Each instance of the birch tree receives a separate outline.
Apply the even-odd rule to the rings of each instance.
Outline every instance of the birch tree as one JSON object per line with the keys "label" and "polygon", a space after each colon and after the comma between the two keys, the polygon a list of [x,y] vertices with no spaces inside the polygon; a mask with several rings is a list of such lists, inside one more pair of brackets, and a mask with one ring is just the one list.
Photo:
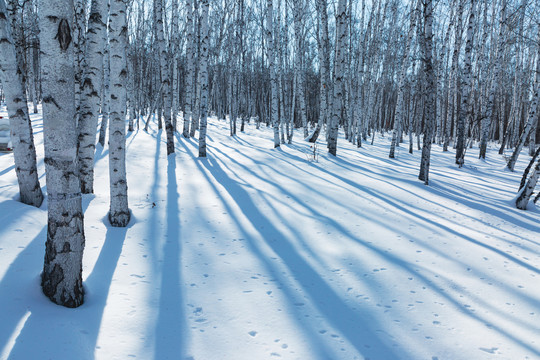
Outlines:
{"label": "birch tree", "polygon": [[201,112],[199,135],[199,157],[206,157],[206,139],[207,123],[208,101],[208,56],[209,48],[208,24],[209,0],[202,0],[201,4],[202,8],[201,31],[201,53],[200,57],[201,91]]}
{"label": "birch tree", "polygon": [[469,120],[471,112],[470,95],[471,91],[472,75],[472,54],[475,17],[475,3],[472,1],[467,30],[467,38],[465,48],[465,60],[463,74],[461,78],[461,86],[462,90],[460,112],[457,125],[456,163],[461,167],[464,163],[464,158],[466,149],[465,138],[466,137],[465,130],[466,124]]}
{"label": "birch tree", "polygon": [[161,73],[162,95],[165,126],[167,142],[167,155],[175,152],[174,143],[174,131],[171,119],[171,107],[170,96],[171,94],[167,51],[165,40],[163,20],[163,5],[162,0],[154,0],[154,8],[156,23],[157,40],[159,52],[159,58]]}
{"label": "birch tree", "polygon": [[313,143],[317,140],[324,123],[326,123],[328,118],[328,105],[330,82],[330,65],[329,44],[328,25],[327,4],[327,0],[317,0],[316,5],[318,16],[318,20],[319,28],[317,32],[318,40],[318,56],[320,64],[320,91],[319,89],[320,103],[319,118],[316,126],[310,135],[307,140]]}
{"label": "birch tree", "polygon": [[192,0],[186,0],[186,50],[187,66],[186,75],[185,98],[185,103],[183,115],[184,122],[183,123],[183,131],[182,133],[185,138],[189,138],[189,129],[192,112],[192,96],[194,73],[194,56],[193,33],[193,9]]}
{"label": "birch tree", "polygon": [[274,134],[274,148],[280,147],[279,127],[278,108],[278,84],[276,67],[277,65],[275,55],[274,38],[278,35],[273,34],[274,30],[273,23],[273,0],[267,0],[266,30],[267,54],[270,70],[271,101],[271,116],[270,116]]}
{"label": "birch tree", "polygon": [[335,57],[334,70],[333,93],[333,108],[332,117],[329,128],[328,141],[328,150],[331,155],[336,156],[337,148],[337,143],[338,129],[343,109],[344,85],[344,75],[346,56],[345,58],[345,53],[347,33],[347,0],[339,0],[336,16],[336,34]]}
{"label": "birch tree", "polygon": [[407,37],[406,44],[399,76],[398,89],[398,95],[392,137],[389,158],[395,158],[395,149],[398,144],[398,134],[402,131],[402,127],[405,108],[404,103],[405,82],[407,70],[409,66],[409,54],[413,36],[415,32],[416,20],[416,13],[414,5],[411,8],[411,15],[410,24]]}
{"label": "birch tree", "polygon": [[78,154],[79,166],[79,171],[81,182],[81,193],[93,193],[94,189],[94,157],[96,141],[96,129],[98,121],[98,115],[100,100],[100,91],[102,86],[104,41],[106,34],[107,4],[107,0],[92,0],[88,25],[85,56],[87,64],[82,81],[82,95],[80,101],[80,115],[78,124],[79,136],[79,150]]}
{"label": "birch tree", "polygon": [[129,223],[130,215],[128,204],[125,151],[126,116],[127,84],[127,66],[126,59],[127,37],[126,4],[124,0],[111,0],[109,24],[110,48],[110,79],[111,83],[110,92],[109,148],[110,205],[109,216],[109,221],[112,226],[119,227],[125,227]]}
{"label": "birch tree", "polygon": [[540,148],[538,148],[531,160],[528,166],[524,172],[523,176],[515,203],[517,208],[522,210],[526,210],[531,197],[537,184],[538,180],[540,176]]}
{"label": "birch tree", "polygon": [[423,181],[427,186],[429,181],[429,174],[431,147],[434,132],[436,108],[436,104],[435,97],[436,93],[435,88],[435,76],[432,59],[433,49],[433,7],[432,0],[423,0],[423,5],[424,31],[420,33],[420,45],[422,53],[422,59],[426,82],[424,90],[425,92],[425,126],[420,166],[419,179]]}
{"label": "birch tree", "polygon": [[170,74],[172,79],[171,94],[172,123],[173,128],[174,132],[177,132],[178,99],[178,68],[179,46],[179,27],[178,20],[179,16],[178,9],[178,0],[172,0],[171,23],[171,42],[170,46],[171,50],[171,55],[170,57],[172,61]]}
{"label": "birch tree", "polygon": [[[294,26],[296,45],[296,50],[294,78],[296,89],[296,96],[298,96],[301,120],[304,131],[304,138],[308,139],[308,129],[307,125],[306,112],[304,88],[303,56],[302,33],[302,25],[304,13],[304,0],[296,0],[294,3]],[[291,117],[295,114],[291,113]]]}
{"label": "birch tree", "polygon": [[19,187],[20,201],[26,204],[38,207],[42,204],[43,196],[38,177],[36,162],[36,154],[31,123],[28,112],[26,95],[23,85],[21,70],[17,62],[16,51],[11,32],[10,25],[7,19],[7,12],[4,0],[0,0],[0,79],[5,93],[8,113],[10,121],[11,134],[16,174]]}
{"label": "birch tree", "polygon": [[534,90],[533,96],[529,108],[528,117],[525,126],[518,142],[515,147],[512,156],[508,159],[507,167],[510,171],[514,171],[514,168],[520,153],[526,141],[534,127],[536,121],[538,116],[537,111],[539,98],[540,88],[540,25],[539,27],[537,37],[538,43],[536,71]]}
{"label": "birch tree", "polygon": [[98,142],[103,148],[105,144],[106,132],[108,127],[109,115],[110,81],[110,48],[108,38],[106,32],[104,35],[104,43],[103,70],[103,79],[101,101],[101,116],[102,118],[100,128]]}
{"label": "birch tree", "polygon": [[443,151],[448,151],[448,147],[451,139],[451,134],[452,130],[451,127],[457,106],[457,87],[459,75],[458,69],[459,61],[459,55],[462,43],[463,13],[464,0],[456,0],[458,5],[456,14],[457,22],[454,33],[454,43],[450,76],[448,80],[448,101],[446,121],[444,133]]}
{"label": "birch tree", "polygon": [[82,281],[82,259],[85,242],[81,196],[77,159],[77,131],[75,119],[74,49],[72,35],[74,13],[73,0],[41,0],[39,14],[40,26],[41,70],[43,94],[43,110],[45,161],[48,199],[48,219],[44,266],[41,279],[41,283],[44,294],[57,304],[72,308],[80,306],[84,300],[84,291]]}

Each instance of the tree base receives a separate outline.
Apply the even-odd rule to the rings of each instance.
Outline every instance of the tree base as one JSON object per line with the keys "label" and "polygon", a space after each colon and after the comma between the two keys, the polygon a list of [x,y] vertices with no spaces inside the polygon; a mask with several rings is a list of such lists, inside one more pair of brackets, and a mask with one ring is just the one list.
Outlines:
{"label": "tree base", "polygon": [[126,227],[129,223],[131,215],[129,209],[126,213],[126,211],[117,212],[113,214],[113,213],[109,212],[109,221],[112,227]]}

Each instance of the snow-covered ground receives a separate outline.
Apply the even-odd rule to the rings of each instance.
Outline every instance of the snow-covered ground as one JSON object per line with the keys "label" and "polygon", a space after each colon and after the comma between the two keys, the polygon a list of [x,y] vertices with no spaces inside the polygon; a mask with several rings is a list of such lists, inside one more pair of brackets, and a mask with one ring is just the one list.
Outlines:
{"label": "snow-covered ground", "polygon": [[[129,201],[133,216],[129,228],[111,228],[107,222],[108,201],[108,149],[98,147],[96,155],[96,194],[84,196],[86,245],[84,261],[85,304],[76,310],[53,305],[40,291],[39,276],[42,267],[46,234],[46,202],[39,210],[19,203],[12,154],[0,153],[0,359],[129,359],[235,360],[288,359],[540,359],[540,210],[519,211],[510,204],[529,158],[524,151],[513,174],[504,169],[504,160],[491,148],[486,162],[477,160],[477,148],[469,150],[464,168],[454,166],[454,152],[444,153],[434,145],[429,187],[418,181],[419,151],[411,155],[401,146],[396,160],[388,160],[389,136],[376,136],[374,145],[365,144],[361,150],[339,138],[337,159],[327,155],[325,143],[318,145],[319,162],[308,161],[310,149],[297,131],[294,144],[273,150],[271,130],[248,124],[246,132],[230,138],[226,123],[212,119],[209,128],[209,158],[197,159],[197,141],[176,136],[176,154],[166,158],[165,134],[151,126],[150,134],[140,131],[127,135]],[[41,117],[33,116],[41,185],[45,188]]]}

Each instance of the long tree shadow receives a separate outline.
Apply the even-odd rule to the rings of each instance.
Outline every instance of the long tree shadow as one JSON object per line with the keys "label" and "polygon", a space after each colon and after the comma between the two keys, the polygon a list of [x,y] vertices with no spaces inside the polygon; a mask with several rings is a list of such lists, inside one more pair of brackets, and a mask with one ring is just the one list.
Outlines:
{"label": "long tree shadow", "polygon": [[29,307],[29,299],[40,301],[45,301],[45,297],[41,298],[39,291],[40,288],[38,276],[41,270],[44,242],[47,227],[45,225],[37,236],[22,250],[11,264],[0,282],[0,307],[1,311],[0,330],[0,359],[8,358],[18,334],[24,325],[34,306],[37,301],[32,301]]}
{"label": "long tree shadow", "polygon": [[179,198],[176,177],[176,159],[175,154],[170,154],[168,158],[167,172],[168,176],[167,191],[167,227],[166,238],[163,253],[163,260],[161,270],[161,278],[159,304],[159,310],[155,332],[155,341],[154,359],[183,358],[187,334],[185,321],[183,297],[181,289],[182,283],[180,272],[181,246],[180,241]]}
{"label": "long tree shadow", "polygon": [[[374,198],[382,200],[392,207],[407,215],[420,221],[424,221],[434,228],[434,231],[440,230],[462,238],[476,245],[489,249],[506,258],[515,262],[522,267],[528,270],[538,273],[538,269],[495,248],[463,234],[453,229],[430,220],[413,212],[409,211],[389,197],[379,193],[338,175],[329,172],[329,175],[336,178],[349,185],[361,192],[367,193]],[[496,326],[490,325],[500,333],[516,343],[527,348],[531,352],[538,354],[537,350],[527,344],[524,343],[500,326]],[[413,269],[401,259],[396,258],[390,259],[392,263],[400,264],[406,272],[415,273]],[[389,257],[390,255],[384,253],[375,247],[355,239],[357,241],[364,246],[384,257]],[[456,306],[460,307],[460,302],[447,294],[443,293],[440,294]],[[482,299],[477,298],[476,301],[486,308],[490,308],[494,312],[498,311]],[[334,227],[345,235],[351,235],[341,226],[333,221]],[[423,281],[437,291],[433,284],[425,277],[415,274],[418,277],[422,278]],[[478,321],[487,323],[487,320],[475,314],[468,314]],[[521,294],[519,296],[529,303],[534,303],[535,299]],[[236,162],[236,165],[243,166],[243,165],[228,157],[228,161]],[[251,172],[255,176],[264,181],[261,177]],[[518,319],[512,319],[513,322],[518,321]],[[320,170],[328,172],[325,168]],[[273,185],[281,189],[278,185],[274,184]],[[288,197],[294,196],[288,193]],[[417,211],[422,211],[418,207]],[[511,293],[511,288],[507,290]],[[374,222],[374,219],[369,220]],[[299,183],[299,185],[306,185]]]}
{"label": "long tree shadow", "polygon": [[[152,207],[156,207],[156,202],[158,198],[158,193],[161,177],[159,164],[160,156],[161,142],[162,144],[161,135],[161,129],[156,135],[156,154],[154,160],[154,167],[152,177],[153,182],[150,191],[150,197],[148,200],[152,202]],[[158,225],[158,218],[157,209],[153,209],[153,211],[151,211],[147,220],[148,224],[148,230],[146,239],[149,243],[151,247],[151,253],[155,261],[153,262],[154,266],[157,266],[157,251],[158,253],[157,245],[157,241],[152,241],[151,239],[157,236],[158,238],[160,235]]]}
{"label": "long tree shadow", "polygon": [[113,228],[108,226],[105,242],[102,248],[94,269],[85,282],[85,303],[77,309],[67,309],[51,303],[41,295],[43,304],[28,309],[31,313],[20,333],[10,354],[10,358],[17,359],[61,358],[70,359],[94,359],[94,354],[105,307],[108,301],[109,291],[126,236],[127,228]]}
{"label": "long tree shadow", "polygon": [[0,172],[0,176],[1,176],[9,172],[15,168],[15,165],[12,165],[8,167],[1,171]]}
{"label": "long tree shadow", "polygon": [[[259,258],[265,268],[273,278],[278,279],[278,284],[283,285],[282,290],[286,296],[290,297],[289,312],[296,315],[290,317],[300,318],[304,315],[299,311],[298,307],[293,305],[300,296],[296,291],[296,289],[286,286],[286,279],[276,265],[273,260],[268,258],[260,248],[251,245],[252,250]],[[320,359],[330,359],[334,358],[326,343],[319,341],[310,341],[310,346]],[[209,177],[208,171],[206,171],[201,164],[208,161],[196,161],[197,166],[216,195],[221,195],[216,185],[215,179]],[[232,219],[242,233],[243,238],[250,239],[250,244],[255,240],[252,240],[252,234],[245,229],[245,224],[237,216],[232,216]],[[312,335],[307,339],[315,339],[319,334],[314,328],[307,326],[302,322],[298,324],[303,327],[305,332]],[[229,214],[234,214],[235,212],[231,205],[220,196],[223,205]],[[189,145],[193,147],[195,152],[197,149],[195,143],[187,142],[180,142],[186,152],[190,153]]]}
{"label": "long tree shadow", "polygon": [[[114,274],[120,257],[128,228],[114,228],[107,224],[107,229],[105,242],[92,272],[87,278],[85,282],[85,288],[87,292],[85,305],[80,310],[87,311],[92,314],[89,323],[89,327],[88,331],[94,348],[95,348],[99,331],[103,316],[104,309],[107,303],[109,293]],[[131,223],[134,223],[133,218]]]}
{"label": "long tree shadow", "polygon": [[[216,162],[210,163],[203,161],[203,165],[218,183],[222,184],[226,190],[235,201],[245,216],[256,229],[264,229],[263,237],[267,240],[266,244],[280,257],[301,285],[303,289],[311,298],[313,304],[329,323],[333,325],[349,342],[359,353],[367,357],[374,357],[388,359],[396,359],[400,357],[392,347],[391,338],[381,338],[377,331],[377,321],[372,315],[352,309],[321,277],[297,251],[284,234],[274,226],[256,206],[247,192],[226,174]],[[255,242],[251,242],[254,251],[261,257],[263,252]]]}

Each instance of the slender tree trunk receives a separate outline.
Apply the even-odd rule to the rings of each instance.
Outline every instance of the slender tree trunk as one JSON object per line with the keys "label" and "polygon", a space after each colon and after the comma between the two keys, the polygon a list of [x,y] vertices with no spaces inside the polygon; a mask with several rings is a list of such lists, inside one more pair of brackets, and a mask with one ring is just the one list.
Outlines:
{"label": "slender tree trunk", "polygon": [[512,155],[508,160],[507,167],[510,171],[514,171],[514,168],[520,153],[532,129],[533,129],[538,116],[537,111],[540,89],[540,27],[537,34],[538,44],[538,49],[536,70],[535,83],[535,88],[529,109],[528,118],[522,133]]}
{"label": "slender tree trunk", "polygon": [[424,0],[424,5],[423,9],[424,17],[424,32],[421,32],[420,47],[421,45],[426,83],[425,90],[426,108],[426,113],[425,126],[420,169],[419,178],[428,186],[429,178],[430,156],[435,124],[436,104],[435,97],[436,93],[435,84],[435,76],[432,59],[433,47],[433,33],[432,29],[433,19],[433,7],[432,0]]}
{"label": "slender tree trunk", "polygon": [[409,66],[409,54],[413,36],[415,32],[416,21],[415,17],[417,12],[413,10],[411,13],[410,25],[406,42],[405,50],[401,66],[400,76],[398,84],[398,94],[395,117],[390,150],[389,158],[395,158],[395,149],[398,144],[398,134],[402,131],[402,127],[405,108],[404,94],[405,90],[405,82],[407,70]]}
{"label": "slender tree trunk", "polygon": [[71,31],[74,27],[73,0],[42,0],[39,13],[40,27],[41,65],[43,96],[44,137],[46,177],[48,197],[48,222],[45,258],[41,284],[44,293],[55,303],[72,308],[80,306],[84,300],[84,291],[82,281],[82,259],[85,241],[82,206],[77,159],[77,130],[75,120],[75,85],[74,50]]}
{"label": "slender tree trunk", "polygon": [[104,47],[105,45],[103,60],[103,92],[101,104],[101,113],[102,117],[98,141],[103,148],[105,144],[106,132],[108,127],[109,113],[110,83],[110,47],[106,32],[104,35]]}
{"label": "slender tree trunk", "polygon": [[171,98],[172,116],[172,123],[175,134],[177,131],[177,118],[179,110],[178,107],[179,100],[178,81],[178,60],[180,48],[179,45],[179,28],[178,19],[179,15],[178,8],[178,0],[172,0],[171,43],[171,58],[172,62],[171,66],[172,86]]}
{"label": "slender tree trunk", "polygon": [[[304,140],[309,138],[306,114],[306,110],[304,90],[304,77],[303,64],[304,50],[302,44],[302,23],[304,15],[304,0],[296,0],[294,3],[294,26],[296,45],[295,70],[296,90],[299,102],[299,110],[303,128],[304,130]],[[292,112],[290,117],[294,117],[294,112]]]}
{"label": "slender tree trunk", "polygon": [[320,64],[320,101],[319,118],[316,126],[307,140],[312,143],[316,142],[324,124],[328,122],[329,114],[329,108],[328,104],[330,84],[330,65],[329,44],[328,25],[327,4],[327,0],[316,0],[318,17],[318,23],[320,27],[318,32],[319,40],[318,56]]}
{"label": "slender tree trunk", "polygon": [[202,8],[201,31],[201,58],[200,62],[201,64],[200,68],[201,80],[201,114],[199,134],[199,157],[206,157],[206,141],[207,123],[208,101],[208,56],[209,48],[208,24],[209,0],[202,0],[201,3]]}
{"label": "slender tree trunk", "polygon": [[124,0],[111,0],[109,25],[110,43],[110,67],[111,85],[110,98],[111,102],[110,109],[109,142],[109,166],[110,188],[110,203],[109,220],[112,226],[119,227],[125,227],[130,221],[130,212],[128,206],[128,200],[125,155],[125,129],[127,90],[126,92],[127,78],[127,64],[126,59],[127,37],[126,4]]}
{"label": "slender tree trunk", "polygon": [[472,78],[472,55],[475,15],[475,4],[473,1],[467,29],[467,37],[465,49],[465,61],[461,85],[462,90],[460,111],[457,126],[456,162],[460,167],[463,166],[466,148],[466,133],[465,128],[471,116],[471,102],[470,98]]}
{"label": "slender tree trunk", "polygon": [[163,5],[162,0],[154,0],[154,7],[156,22],[157,39],[159,50],[159,57],[161,73],[162,94],[164,115],[167,143],[167,155],[175,152],[174,143],[174,131],[171,119],[171,109],[170,94],[171,94],[168,62],[167,59],[167,51],[164,34],[163,15]]}
{"label": "slender tree trunk", "polygon": [[91,6],[90,15],[88,24],[87,45],[85,57],[87,65],[82,80],[82,95],[80,99],[80,113],[78,125],[79,137],[79,149],[78,153],[79,167],[79,174],[81,182],[81,193],[93,193],[94,175],[94,157],[96,141],[96,129],[98,121],[98,117],[100,98],[100,92],[102,79],[103,57],[104,45],[103,40],[106,35],[107,3],[105,0],[93,0]]}
{"label": "slender tree trunk", "polygon": [[328,143],[328,150],[331,155],[336,156],[337,150],[337,145],[338,129],[343,108],[344,84],[344,77],[345,63],[346,59],[345,54],[347,31],[348,26],[347,23],[347,0],[339,0],[336,16],[336,45],[334,70],[333,93],[333,112],[329,130]]}
{"label": "slender tree trunk", "polygon": [[462,36],[463,10],[464,0],[456,0],[458,4],[456,15],[457,19],[457,24],[455,28],[454,39],[454,45],[450,77],[448,83],[448,99],[447,114],[443,147],[443,151],[448,151],[448,147],[451,139],[452,127],[452,119],[455,118],[454,114],[457,110],[457,87],[459,75],[458,69],[459,55],[462,43]]}
{"label": "slender tree trunk", "polygon": [[[530,199],[533,193],[537,183],[540,176],[540,148],[538,148],[525,171],[521,182],[519,191],[518,196],[516,199],[516,207],[522,210],[526,210]],[[531,167],[534,165],[531,173]],[[535,161],[536,163],[534,166]]]}
{"label": "slender tree trunk", "polygon": [[200,68],[200,21],[198,8],[199,6],[199,2],[195,0],[194,5],[194,17],[195,27],[196,33],[194,34],[193,45],[193,53],[196,60],[194,64],[194,69],[193,100],[193,105],[191,117],[191,121],[189,133],[190,137],[194,137],[197,129],[199,128],[200,112],[200,94],[201,88],[200,83],[201,79]]}
{"label": "slender tree trunk", "polygon": [[36,163],[36,154],[31,123],[28,112],[27,103],[20,70],[17,63],[16,51],[11,34],[10,24],[7,20],[6,7],[4,0],[0,0],[0,79],[6,94],[7,109],[10,121],[11,135],[16,173],[18,182],[21,202],[38,207],[43,203],[43,196],[39,182]]}
{"label": "slender tree trunk", "polygon": [[278,36],[272,32],[274,32],[273,25],[273,0],[267,0],[266,31],[267,49],[267,53],[270,69],[271,103],[271,121],[274,131],[274,148],[280,147],[279,127],[278,108],[278,86],[277,79],[275,54],[274,39]]}

